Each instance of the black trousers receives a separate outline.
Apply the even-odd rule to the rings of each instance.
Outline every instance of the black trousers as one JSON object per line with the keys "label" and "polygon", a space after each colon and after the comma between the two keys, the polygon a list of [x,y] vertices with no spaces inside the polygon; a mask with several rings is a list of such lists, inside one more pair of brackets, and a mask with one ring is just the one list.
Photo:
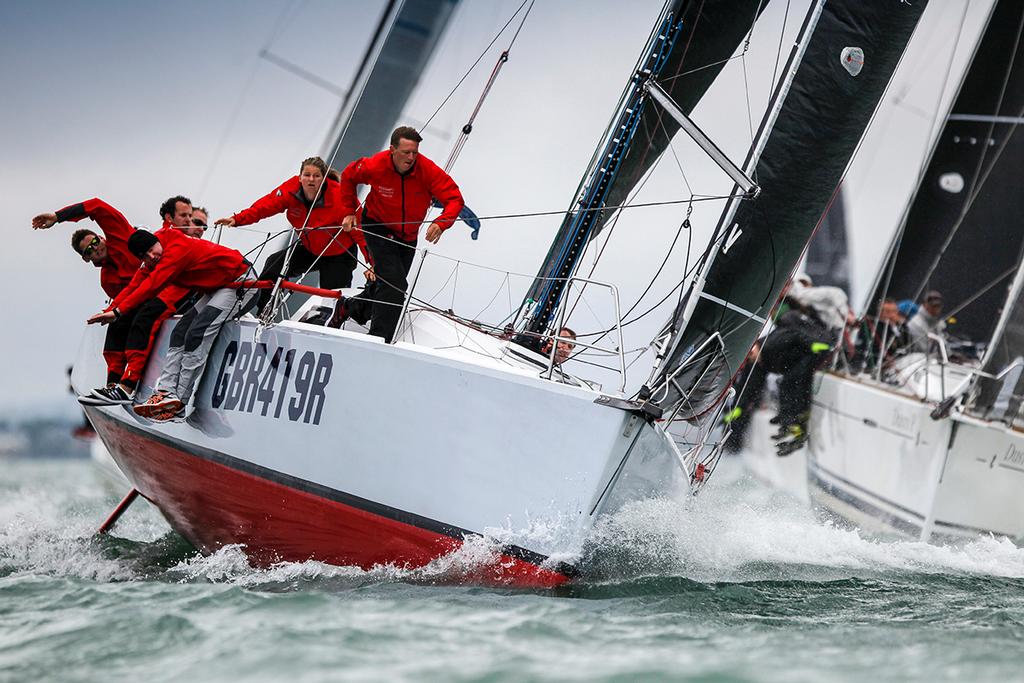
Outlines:
{"label": "black trousers", "polygon": [[828,355],[814,353],[811,348],[814,339],[796,330],[784,329],[776,329],[766,339],[761,350],[758,362],[768,372],[781,375],[779,382],[779,417],[782,425],[805,421],[810,408],[814,373],[823,362],[827,359]]}
{"label": "black trousers", "polygon": [[[157,297],[145,302],[133,310],[123,315],[108,325],[104,343],[104,355],[134,351],[143,352],[149,348],[154,326],[167,310],[167,305]],[[116,366],[120,369],[108,373],[107,383],[120,381],[127,363],[127,358]]]}
{"label": "black trousers", "polygon": [[407,279],[416,251],[415,244],[402,241],[384,227],[367,222],[364,218],[363,230],[369,251],[373,259],[376,281],[365,288],[361,294],[346,300],[345,304],[349,317],[363,325],[370,319],[369,335],[383,337],[389,344],[393,339],[405,299],[408,283]]}
{"label": "black trousers", "polygon": [[[347,252],[336,255],[318,257],[300,243],[296,247],[284,278],[291,278],[302,274],[309,270],[319,272],[321,288],[334,289],[351,287],[353,272],[358,262],[357,247],[354,243]],[[275,280],[282,275],[287,248],[269,256],[259,276],[260,280]],[[272,294],[272,289],[261,289],[257,301],[257,311],[261,311],[266,305]]]}

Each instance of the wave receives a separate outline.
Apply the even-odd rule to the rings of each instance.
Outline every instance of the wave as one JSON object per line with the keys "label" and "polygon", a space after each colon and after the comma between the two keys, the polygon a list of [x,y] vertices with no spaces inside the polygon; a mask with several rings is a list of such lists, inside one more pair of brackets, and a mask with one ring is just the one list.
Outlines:
{"label": "wave", "polygon": [[[655,584],[674,591],[693,585],[766,581],[834,581],[915,574],[967,575],[1024,578],[1024,550],[1006,539],[986,537],[958,545],[940,546],[918,542],[878,539],[819,520],[812,511],[795,501],[763,489],[743,477],[726,475],[696,498],[681,500],[652,500],[632,504],[600,522],[584,556],[578,559],[585,585],[632,585],[643,592]],[[452,585],[466,581],[495,560],[504,536],[469,539],[461,548],[418,569],[388,564],[369,569],[333,566],[314,560],[255,568],[239,546],[228,546],[205,557],[169,529],[154,508],[140,500],[116,527],[116,536],[96,537],[93,531],[115,502],[98,487],[79,482],[71,492],[65,487],[33,485],[4,490],[0,506],[0,574],[33,573],[103,582],[143,580],[223,583],[266,590],[292,590],[310,586],[341,589],[395,583]],[[547,528],[536,533],[555,533]]]}

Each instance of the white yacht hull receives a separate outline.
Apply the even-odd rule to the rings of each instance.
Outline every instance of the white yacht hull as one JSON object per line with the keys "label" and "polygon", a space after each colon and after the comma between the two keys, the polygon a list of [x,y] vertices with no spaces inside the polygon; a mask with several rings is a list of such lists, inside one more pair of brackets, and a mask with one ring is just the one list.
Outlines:
{"label": "white yacht hull", "polygon": [[740,455],[745,467],[754,477],[767,486],[783,491],[804,503],[810,502],[808,487],[807,468],[807,448],[803,447],[784,457],[777,456],[774,441],[770,438],[778,429],[769,422],[775,411],[768,408],[760,408],[754,414],[747,429],[746,443]]}
{"label": "white yacht hull", "polygon": [[[434,314],[414,314],[404,338],[456,341],[432,349],[400,341],[392,346],[365,335],[287,322],[258,334],[254,320],[228,324],[215,346],[187,421],[160,423],[143,420],[123,406],[86,408],[98,434],[134,486],[160,509],[174,528],[205,553],[239,542],[256,563],[317,559],[334,564],[421,566],[459,547],[467,536],[483,535],[496,541],[494,560],[468,580],[549,586],[569,579],[596,518],[637,497],[667,495],[690,485],[668,436],[633,413],[594,401],[601,395],[590,388],[545,380],[538,369],[502,358],[508,344]],[[80,352],[73,381],[80,391],[102,380],[101,329],[88,330]],[[143,381],[142,397],[152,391],[172,324],[166,324]]]}
{"label": "white yacht hull", "polygon": [[935,405],[875,382],[824,374],[813,404],[807,473],[811,500],[862,527],[924,540],[968,537],[989,533],[1018,538],[1024,536],[1024,435],[1005,426],[959,414],[933,421],[930,414]]}

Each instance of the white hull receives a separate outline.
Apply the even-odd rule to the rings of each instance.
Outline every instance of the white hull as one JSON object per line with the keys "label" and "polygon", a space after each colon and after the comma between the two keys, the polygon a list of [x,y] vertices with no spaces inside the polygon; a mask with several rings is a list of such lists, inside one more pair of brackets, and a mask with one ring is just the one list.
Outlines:
{"label": "white hull", "polygon": [[776,456],[775,442],[770,439],[778,428],[768,422],[774,414],[774,410],[763,408],[757,410],[751,418],[747,433],[746,444],[740,455],[745,467],[754,477],[767,486],[780,490],[805,503],[810,502],[807,474],[807,448],[803,447],[785,457]]}
{"label": "white hull", "polygon": [[[386,345],[376,338],[288,321],[264,332],[258,341],[255,321],[229,323],[216,344],[187,422],[161,423],[146,422],[122,406],[89,409],[88,414],[116,460],[142,494],[157,504],[175,527],[202,548],[236,541],[230,529],[211,535],[198,528],[205,512],[188,500],[188,483],[168,491],[158,463],[147,460],[148,444],[204,460],[188,477],[200,482],[228,471],[267,480],[289,492],[318,495],[405,521],[418,520],[435,531],[486,535],[535,556],[570,563],[580,555],[596,517],[638,497],[672,494],[690,485],[669,437],[630,412],[598,403],[599,391],[543,379],[541,369],[508,354],[508,344],[432,313],[413,313],[404,337],[420,342]],[[88,330],[75,366],[74,386],[81,391],[102,381],[101,329]],[[145,375],[141,395],[151,392],[173,324],[166,324]],[[235,511],[227,510],[210,525],[226,525]],[[214,475],[200,468],[220,467]]]}
{"label": "white hull", "polygon": [[[1016,538],[1024,537],[1024,434],[1003,425],[956,413],[935,421],[929,416],[935,404],[869,379],[854,379],[825,372],[819,376],[812,409],[809,446],[799,453],[805,453],[806,487],[812,502],[864,529],[927,541],[961,538],[990,533]],[[761,480],[792,491],[793,477],[784,475],[785,458],[778,458],[763,432],[769,413],[761,410],[755,418],[744,460]]]}

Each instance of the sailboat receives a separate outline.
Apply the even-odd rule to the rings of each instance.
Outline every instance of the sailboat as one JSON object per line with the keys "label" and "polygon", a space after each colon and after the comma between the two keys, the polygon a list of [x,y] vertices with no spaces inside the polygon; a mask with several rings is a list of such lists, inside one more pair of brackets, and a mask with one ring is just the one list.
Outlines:
{"label": "sailboat", "polygon": [[810,443],[796,463],[777,464],[763,442],[753,442],[746,456],[758,472],[861,528],[923,540],[947,541],[987,534],[1024,538],[1024,433],[1021,429],[1021,369],[1024,365],[1024,339],[1020,335],[1024,258],[1024,234],[1017,225],[1024,203],[1014,180],[1024,158],[1024,137],[1018,128],[1024,120],[1024,6],[1001,0],[993,4],[988,21],[885,260],[876,277],[869,304],[875,312],[885,298],[919,301],[926,290],[938,290],[947,303],[948,334],[929,339],[928,352],[894,352],[891,339],[880,339],[872,357],[889,359],[862,369],[840,360],[834,370],[822,373],[812,409]]}
{"label": "sailboat", "polygon": [[[689,116],[749,32],[763,3],[753,0],[669,0],[662,9],[560,228],[510,331],[418,303],[414,286],[393,344],[346,329],[334,330],[289,319],[276,323],[244,318],[223,328],[186,421],[154,424],[119,406],[86,409],[98,433],[136,489],[162,512],[172,526],[204,553],[238,543],[255,564],[314,559],[338,565],[421,567],[481,536],[490,544],[490,559],[475,566],[466,581],[547,587],[572,580],[592,529],[602,517],[645,497],[692,495],[708,480],[721,451],[710,435],[736,369],[763,325],[835,190],[920,18],[925,3],[863,3],[858,0],[818,0],[811,3],[746,158],[735,165]],[[536,351],[566,322],[566,290],[577,280],[582,253],[680,129],[686,131],[736,184],[699,266],[654,342],[656,363],[638,392],[608,390],[556,368],[554,356]],[[74,385],[83,388],[99,383],[101,331],[87,328],[75,367]],[[167,349],[168,325],[142,383],[150,391]],[[693,442],[679,447],[669,428],[686,424]]]}
{"label": "sailboat", "polygon": [[[378,150],[396,125],[403,109],[447,29],[458,6],[458,0],[390,0],[382,11],[371,40],[353,77],[323,146],[321,157],[351,159],[370,155]],[[93,439],[90,445],[91,458],[102,481],[110,489],[122,489],[129,483],[100,439]],[[291,235],[291,231],[271,241],[258,252],[267,256],[288,246]],[[308,77],[305,72],[264,49],[261,55],[290,70],[295,70]],[[289,303],[296,310],[306,299],[302,294],[295,294]],[[315,284],[319,273],[313,272],[306,284]],[[217,228],[213,239],[220,241],[222,228]]]}

